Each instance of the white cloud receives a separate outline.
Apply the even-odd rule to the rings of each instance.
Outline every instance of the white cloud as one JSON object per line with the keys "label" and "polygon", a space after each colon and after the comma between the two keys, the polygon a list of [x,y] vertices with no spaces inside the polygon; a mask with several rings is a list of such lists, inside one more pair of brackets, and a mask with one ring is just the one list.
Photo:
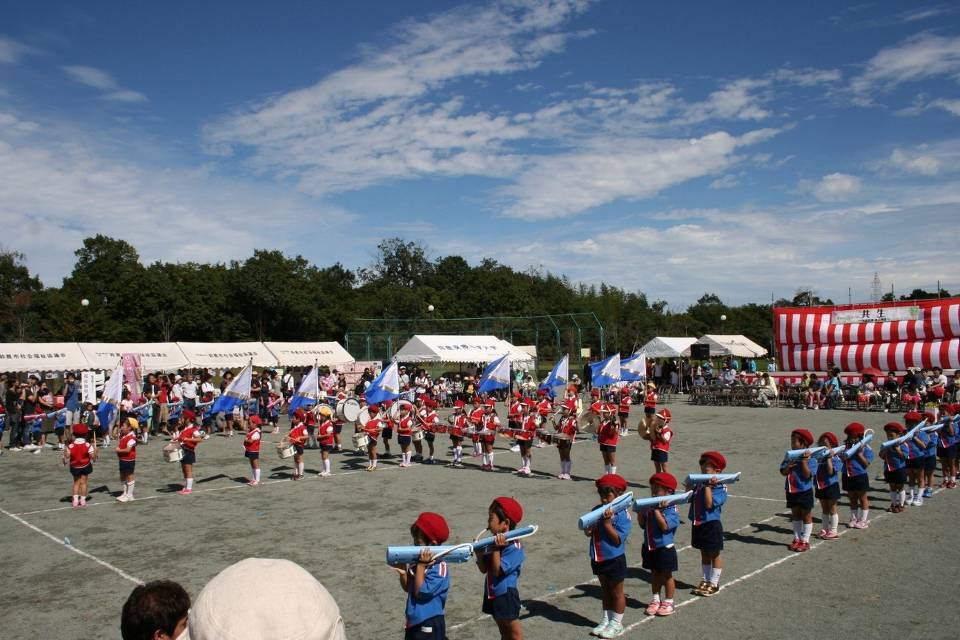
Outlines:
{"label": "white cloud", "polygon": [[121,88],[111,74],[103,70],[87,66],[72,65],[62,67],[64,72],[75,81],[103,92],[101,97],[106,100],[132,103],[147,102],[146,96],[139,92]]}
{"label": "white cloud", "polygon": [[911,23],[920,21],[935,17],[956,13],[957,9],[941,5],[902,12],[896,16],[897,21],[901,23]]}
{"label": "white cloud", "polygon": [[713,189],[728,189],[736,187],[740,184],[740,179],[737,175],[731,174],[727,174],[711,182],[709,186]]}
{"label": "white cloud", "polygon": [[930,106],[944,110],[956,116],[960,116],[960,99],[936,99],[930,103]]}
{"label": "white cloud", "polygon": [[897,148],[892,151],[888,160],[887,165],[896,171],[916,175],[933,176],[960,171],[960,140],[954,139],[932,144],[926,144],[908,149]]}
{"label": "white cloud", "polygon": [[810,185],[812,193],[818,200],[826,202],[843,201],[859,193],[862,187],[862,182],[859,177],[847,174],[839,173],[833,173],[824,176],[820,181],[814,184]]}
{"label": "white cloud", "polygon": [[869,60],[863,73],[851,81],[851,89],[863,98],[868,100],[868,94],[877,89],[884,90],[906,82],[913,82],[944,75],[956,78],[960,72],[960,36],[952,37],[941,36],[930,33],[921,33],[906,40],[898,45],[881,50]]}
{"label": "white cloud", "polygon": [[787,82],[804,87],[810,87],[839,82],[842,78],[842,74],[840,70],[836,69],[827,69],[805,68],[801,69],[783,68],[774,72],[771,77],[782,82]]}
{"label": "white cloud", "polygon": [[0,35],[0,64],[17,64],[24,56],[39,53],[37,49],[24,44],[14,39]]}

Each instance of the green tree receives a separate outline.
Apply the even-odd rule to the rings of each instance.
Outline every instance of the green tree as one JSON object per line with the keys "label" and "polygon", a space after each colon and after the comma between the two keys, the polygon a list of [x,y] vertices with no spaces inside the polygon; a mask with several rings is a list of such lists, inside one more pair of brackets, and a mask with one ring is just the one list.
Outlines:
{"label": "green tree", "polygon": [[35,307],[35,298],[43,289],[42,283],[36,276],[32,276],[24,263],[24,256],[20,252],[0,250],[0,340],[22,342],[40,329]]}

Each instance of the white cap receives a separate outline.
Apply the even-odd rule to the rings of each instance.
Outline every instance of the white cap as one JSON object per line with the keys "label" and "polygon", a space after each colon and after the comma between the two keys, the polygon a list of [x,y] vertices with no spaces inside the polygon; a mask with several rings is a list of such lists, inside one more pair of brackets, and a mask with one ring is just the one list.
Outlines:
{"label": "white cap", "polygon": [[[189,612],[188,631],[184,640],[346,640],[343,623],[337,603],[323,585],[304,569],[291,561],[280,559],[247,558],[228,567],[212,578],[200,593]],[[250,585],[256,585],[256,594],[251,596]]]}

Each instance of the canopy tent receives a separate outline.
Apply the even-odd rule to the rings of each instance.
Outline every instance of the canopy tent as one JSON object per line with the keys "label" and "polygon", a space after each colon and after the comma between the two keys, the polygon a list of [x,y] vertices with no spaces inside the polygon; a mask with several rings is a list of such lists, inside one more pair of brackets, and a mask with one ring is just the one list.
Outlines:
{"label": "canopy tent", "polygon": [[467,363],[480,363],[491,362],[505,353],[509,353],[509,360],[514,367],[524,369],[533,368],[535,361],[534,357],[515,346],[494,336],[454,335],[415,335],[393,356],[393,360],[400,362]]}
{"label": "canopy tent", "polygon": [[89,368],[87,359],[77,344],[72,342],[65,343],[0,343],[0,371],[9,372],[32,372],[75,371]]}
{"label": "canopy tent", "polygon": [[338,365],[352,365],[356,360],[337,342],[264,342],[266,346],[282,367],[308,367],[316,364],[320,366],[334,367]]}
{"label": "canopy tent", "polygon": [[79,347],[88,361],[88,368],[96,370],[110,370],[115,367],[124,353],[133,353],[140,356],[142,368],[146,372],[171,372],[186,368],[189,364],[187,357],[176,343],[169,342],[165,343],[78,343]]}
{"label": "canopy tent", "polygon": [[649,358],[677,358],[690,356],[690,346],[698,341],[696,338],[688,337],[655,337],[640,348],[636,353],[642,353]]}
{"label": "canopy tent", "polygon": [[767,354],[767,350],[744,336],[740,335],[718,335],[708,334],[703,336],[695,342],[702,344],[707,344],[710,348],[710,353],[711,357],[718,356],[757,357]]}
{"label": "canopy tent", "polygon": [[259,367],[278,366],[278,360],[262,342],[218,343],[178,342],[177,344],[189,362],[189,367],[206,368],[241,368],[247,365],[252,358],[254,366]]}

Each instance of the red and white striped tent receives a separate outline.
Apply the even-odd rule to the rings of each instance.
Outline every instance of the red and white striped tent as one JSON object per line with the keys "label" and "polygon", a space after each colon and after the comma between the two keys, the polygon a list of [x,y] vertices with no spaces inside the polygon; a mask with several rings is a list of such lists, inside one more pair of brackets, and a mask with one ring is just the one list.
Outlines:
{"label": "red and white striped tent", "polygon": [[784,371],[825,371],[831,362],[844,371],[859,371],[871,367],[886,371],[901,371],[909,367],[955,369],[960,367],[960,298],[939,299],[860,304],[843,306],[787,307],[774,309],[774,328],[777,353]]}

